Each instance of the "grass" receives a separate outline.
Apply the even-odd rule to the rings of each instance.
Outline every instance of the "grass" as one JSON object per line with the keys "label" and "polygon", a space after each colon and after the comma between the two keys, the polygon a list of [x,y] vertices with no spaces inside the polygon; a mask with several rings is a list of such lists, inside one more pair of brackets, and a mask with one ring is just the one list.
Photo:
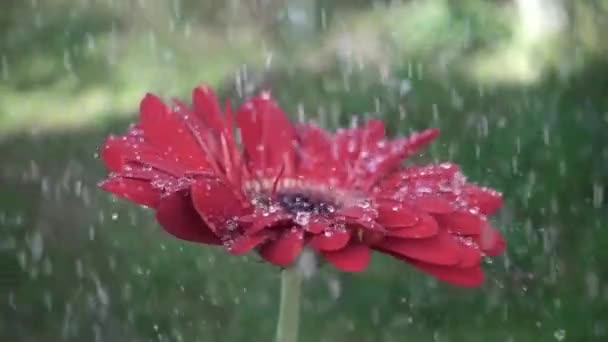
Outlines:
{"label": "grass", "polygon": [[[199,26],[180,21],[171,29],[166,13],[129,13],[129,20],[95,26],[95,48],[90,53],[82,20],[70,28],[70,40],[52,41],[52,52],[41,48],[28,55],[14,45],[10,56],[9,81],[2,84],[0,103],[0,189],[0,266],[0,299],[9,305],[0,306],[0,339],[28,341],[153,341],[230,341],[269,340],[274,332],[279,271],[253,257],[229,257],[221,251],[181,242],[168,237],[153,221],[152,213],[97,191],[96,182],[106,174],[95,153],[105,134],[124,131],[144,91],[186,98],[190,88],[202,80],[218,86],[222,95],[240,101],[230,84],[237,68],[246,61],[253,87],[268,87],[293,117],[300,110],[330,127],[347,125],[353,112],[386,119],[391,134],[403,134],[433,125],[442,128],[442,136],[419,161],[450,159],[460,164],[471,180],[501,188],[508,202],[495,222],[505,231],[509,244],[508,254],[487,265],[488,281],[480,290],[451,289],[386,256],[374,256],[370,269],[361,275],[338,274],[326,267],[304,286],[302,341],[557,341],[564,331],[565,340],[603,341],[606,334],[605,288],[608,236],[605,232],[606,204],[602,197],[608,178],[605,90],[608,86],[605,60],[588,57],[582,69],[567,77],[549,74],[530,84],[481,80],[455,61],[475,61],[473,45],[463,50],[463,26],[474,25],[477,43],[505,33],[500,27],[484,32],[489,20],[473,16],[474,8],[447,9],[447,2],[431,1],[406,4],[421,11],[400,29],[403,41],[419,44],[421,53],[399,58],[405,50],[388,50],[387,60],[359,65],[355,59],[334,59],[332,52],[301,68],[308,59],[303,46],[274,54],[276,68],[262,70],[272,46],[256,46],[252,31],[227,44],[217,31],[196,31]],[[383,17],[389,10],[380,8],[364,17],[349,16],[348,20],[361,20],[362,31],[370,33],[374,23],[385,17],[381,29],[399,24],[402,13],[393,9],[393,16]],[[436,51],[458,53],[448,72],[437,67],[436,59],[425,59]],[[65,49],[75,52],[70,72],[62,63]],[[326,35],[326,51],[336,51],[334,31]],[[26,42],[44,42],[47,36],[32,35]],[[15,66],[20,57],[31,69]],[[500,15],[501,8],[481,8]],[[344,19],[337,10],[334,23]],[[131,30],[122,25],[133,21]],[[389,74],[382,70],[389,63]]]}

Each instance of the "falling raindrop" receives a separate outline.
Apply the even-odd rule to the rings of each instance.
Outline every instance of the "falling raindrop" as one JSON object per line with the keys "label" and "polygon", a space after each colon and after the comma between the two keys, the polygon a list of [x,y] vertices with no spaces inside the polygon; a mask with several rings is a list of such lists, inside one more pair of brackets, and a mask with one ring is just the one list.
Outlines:
{"label": "falling raindrop", "polygon": [[566,337],[566,331],[563,329],[559,329],[555,331],[553,335],[556,340],[559,341],[563,341]]}

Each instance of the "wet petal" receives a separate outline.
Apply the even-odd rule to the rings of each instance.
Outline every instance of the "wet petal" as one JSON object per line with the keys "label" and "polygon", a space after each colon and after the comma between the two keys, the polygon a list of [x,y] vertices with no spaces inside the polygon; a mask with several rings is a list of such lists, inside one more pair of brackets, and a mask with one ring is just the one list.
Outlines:
{"label": "wet petal", "polygon": [[464,267],[464,268],[477,266],[481,263],[481,259],[482,255],[481,251],[475,242],[471,238],[467,238],[459,237],[460,241],[459,242],[461,246],[460,251],[460,263],[457,265],[460,267]]}
{"label": "wet petal", "polygon": [[277,239],[268,242],[262,246],[259,250],[260,255],[266,260],[276,265],[282,266],[286,266],[292,263],[297,258],[301,251],[303,246],[303,233],[302,229],[293,228],[285,230]]}
{"label": "wet petal", "polygon": [[296,127],[299,140],[298,153],[298,173],[302,176],[309,179],[315,179],[326,180],[330,178],[334,178],[340,182],[346,178],[346,171],[341,162],[332,156],[332,148],[333,144],[331,134],[323,129],[311,124],[297,125]]}
{"label": "wet petal", "polygon": [[330,230],[312,237],[309,244],[312,247],[319,250],[328,251],[337,250],[342,248],[349,242],[351,233],[350,230],[345,229],[341,230],[332,231]]}
{"label": "wet petal", "polygon": [[369,206],[365,207],[360,205],[355,205],[342,208],[335,212],[335,216],[336,215],[344,216],[353,219],[360,219],[364,217],[368,217],[374,214],[374,209]]}
{"label": "wet petal", "polygon": [[323,251],[322,253],[325,258],[338,269],[347,272],[362,272],[367,266],[371,258],[371,252],[368,246],[360,243],[348,244],[344,249],[333,251]]}
{"label": "wet petal", "polygon": [[366,229],[362,229],[359,234],[360,240],[363,243],[369,246],[371,246],[375,245],[379,243],[385,238],[385,234],[380,232],[367,230]]}
{"label": "wet petal", "polygon": [[162,197],[157,208],[156,217],[158,222],[164,227],[166,231],[180,239],[191,241],[217,245],[222,243],[219,239],[207,226],[197,213],[192,204],[190,196],[187,192],[175,192]]}
{"label": "wet petal", "polygon": [[236,114],[236,121],[241,132],[243,146],[251,164],[251,169],[266,172],[276,172],[285,166],[286,175],[290,175],[293,171],[295,159],[294,145],[297,141],[295,130],[288,118],[268,94],[263,94],[246,102]]}
{"label": "wet petal", "polygon": [[262,232],[252,235],[242,235],[233,240],[225,243],[229,252],[235,255],[241,255],[245,254],[249,252],[267,240],[272,235],[267,232]]}
{"label": "wet petal", "polygon": [[447,214],[453,212],[455,209],[451,203],[446,199],[439,196],[433,195],[426,195],[428,196],[415,197],[412,201],[415,206],[421,210],[429,213],[436,214]]}
{"label": "wet petal", "polygon": [[488,225],[487,221],[484,217],[477,213],[473,213],[468,211],[458,211],[447,215],[443,215],[439,217],[441,223],[449,227],[453,231],[460,234],[467,235],[479,235],[482,231]]}
{"label": "wet petal", "polygon": [[148,93],[142,101],[140,105],[140,124],[143,131],[146,141],[159,150],[165,156],[171,158],[170,160],[196,169],[207,164],[205,156],[189,129],[182,121],[177,114],[172,111],[157,97]]}
{"label": "wet petal", "polygon": [[349,129],[338,129],[334,137],[332,148],[334,151],[334,159],[353,164],[358,159],[361,147],[360,145],[362,138],[362,130],[359,128],[353,128]]}
{"label": "wet petal", "polygon": [[379,243],[376,247],[377,249],[390,252],[409,258],[433,264],[442,265],[454,265],[460,263],[460,248],[454,239],[446,232],[442,232],[433,237],[425,239],[412,239],[388,238]]}
{"label": "wet petal", "polygon": [[363,127],[362,150],[365,151],[372,151],[377,148],[378,144],[381,140],[385,138],[385,127],[383,121],[378,119],[372,119],[366,121]]}
{"label": "wet petal", "polygon": [[118,177],[112,177],[101,182],[99,186],[104,190],[112,193],[116,195],[127,199],[139,204],[155,208],[158,203],[161,194],[160,190],[152,187],[148,181]]}
{"label": "wet petal", "polygon": [[492,189],[481,187],[474,185],[469,184],[463,188],[463,192],[467,199],[467,202],[472,206],[478,207],[482,214],[490,215],[496,212],[503,204],[502,195],[498,192]]}
{"label": "wet petal", "polygon": [[438,234],[439,232],[439,227],[436,221],[431,216],[427,215],[422,215],[417,223],[413,226],[390,230],[387,233],[388,236],[403,238],[416,238],[414,239],[428,238]]}
{"label": "wet petal", "polygon": [[309,223],[309,224],[304,227],[305,230],[311,233],[315,234],[319,234],[325,230],[330,224],[330,222],[323,220],[314,220],[310,222]]}
{"label": "wet petal", "polygon": [[489,225],[485,227],[480,236],[476,237],[476,241],[479,246],[487,255],[491,256],[495,256],[503,252],[506,246],[506,242],[503,236],[499,231]]}
{"label": "wet petal", "polygon": [[273,213],[265,216],[260,214],[256,215],[252,215],[252,222],[245,230],[247,234],[254,234],[266,228],[274,225],[282,221],[288,220],[290,217],[282,213]]}
{"label": "wet petal", "polygon": [[164,158],[152,147],[143,142],[139,142],[130,137],[124,136],[109,136],[100,151],[101,157],[108,169],[118,172],[124,171],[128,163],[136,163],[145,166],[151,167],[170,175],[181,177],[187,169],[183,165],[171,159]]}
{"label": "wet petal", "polygon": [[224,127],[224,120],[223,120],[221,107],[214,91],[208,85],[202,85],[195,88],[192,93],[193,109],[193,113],[204,123],[205,127],[213,129],[217,132],[221,132]]}
{"label": "wet petal", "polygon": [[384,176],[391,171],[399,167],[403,160],[417,152],[423,147],[434,139],[439,133],[439,129],[429,129],[421,132],[417,132],[406,138],[401,138],[390,141],[385,145],[373,152],[368,154],[367,158],[360,160],[357,167],[361,173],[360,177],[366,177],[361,179],[363,188],[368,188],[375,184],[377,180]]}
{"label": "wet petal", "polygon": [[420,220],[418,215],[412,210],[408,208],[397,203],[394,204],[389,203],[385,204],[378,205],[378,215],[377,222],[389,229],[395,229],[405,227],[409,227],[414,225]]}
{"label": "wet petal", "polygon": [[192,185],[191,190],[194,206],[199,214],[207,224],[218,236],[222,236],[226,231],[232,229],[231,224],[236,224],[240,216],[247,214],[245,207],[234,194],[234,189],[215,179],[207,178],[197,179]]}

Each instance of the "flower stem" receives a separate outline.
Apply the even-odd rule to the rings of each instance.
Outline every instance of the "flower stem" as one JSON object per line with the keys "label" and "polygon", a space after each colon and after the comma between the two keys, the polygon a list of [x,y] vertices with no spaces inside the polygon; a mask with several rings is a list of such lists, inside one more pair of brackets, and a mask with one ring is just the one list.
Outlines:
{"label": "flower stem", "polygon": [[297,342],[298,334],[300,303],[300,297],[302,277],[297,267],[289,267],[281,271],[281,292],[279,314],[277,325],[275,342]]}

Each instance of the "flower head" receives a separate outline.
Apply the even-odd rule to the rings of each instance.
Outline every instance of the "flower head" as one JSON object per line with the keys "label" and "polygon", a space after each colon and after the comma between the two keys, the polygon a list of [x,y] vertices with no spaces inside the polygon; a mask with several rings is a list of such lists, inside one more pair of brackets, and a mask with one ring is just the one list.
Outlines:
{"label": "flower head", "polygon": [[100,184],[103,189],[155,210],[157,219],[167,232],[181,239],[225,247],[230,253],[239,255],[255,250],[267,261],[283,267],[293,263],[304,248],[311,248],[340,270],[356,272],[366,268],[373,250],[392,255],[441,280],[464,286],[478,286],[484,278],[479,264],[483,256],[500,254],[505,244],[501,234],[489,225],[487,218],[502,205],[501,195],[493,190],[468,183],[455,164],[445,163],[422,166],[403,166],[402,161],[417,152],[438,135],[438,130],[430,129],[405,137],[387,139],[383,121],[369,120],[358,127],[329,132],[312,124],[292,124],[268,93],[249,99],[233,115],[229,103],[222,109],[213,90],[204,85],[193,90],[192,109],[177,100],[171,108],[154,95],[148,95],[141,101],[139,121],[122,136],[109,136],[101,150],[101,157],[112,174]]}

